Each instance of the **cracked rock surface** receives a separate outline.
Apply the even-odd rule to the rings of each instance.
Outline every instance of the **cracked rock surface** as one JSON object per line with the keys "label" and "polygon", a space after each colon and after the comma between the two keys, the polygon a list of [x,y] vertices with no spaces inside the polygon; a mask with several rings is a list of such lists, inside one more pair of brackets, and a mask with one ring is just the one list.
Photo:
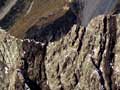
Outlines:
{"label": "cracked rock surface", "polygon": [[[116,15],[109,15],[105,16],[103,15],[95,18],[89,23],[88,27],[85,28],[81,26],[78,27],[76,24],[72,24],[70,29],[67,33],[62,30],[59,32],[54,33],[54,31],[51,32],[47,34],[47,38],[39,37],[41,40],[28,39],[20,40],[6,34],[5,31],[0,30],[0,90],[102,90],[119,90],[120,88],[120,64],[119,66],[120,60],[120,48],[119,44],[120,36],[120,15],[118,14]],[[50,38],[52,34],[54,38]],[[45,39],[47,41],[44,41],[41,39]],[[59,33],[60,36],[56,35]]]}

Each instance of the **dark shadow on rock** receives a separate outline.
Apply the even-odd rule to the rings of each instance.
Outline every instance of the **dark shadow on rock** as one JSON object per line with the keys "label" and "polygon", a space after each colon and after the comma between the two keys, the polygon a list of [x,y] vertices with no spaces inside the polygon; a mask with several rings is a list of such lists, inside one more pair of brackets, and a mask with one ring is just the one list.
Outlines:
{"label": "dark shadow on rock", "polygon": [[70,31],[72,26],[76,23],[76,15],[74,15],[74,14],[70,9],[69,11],[65,13],[66,14],[56,20],[52,23],[49,24],[49,25],[42,27],[34,26],[28,31],[26,37],[24,38],[28,38],[33,39],[37,41],[44,42],[50,42],[48,41],[53,42],[60,39],[60,38],[64,36]]}
{"label": "dark shadow on rock", "polygon": [[37,84],[35,84],[37,83],[33,81],[28,78],[25,78],[25,82],[29,87],[31,90],[41,90]]}
{"label": "dark shadow on rock", "polygon": [[[29,42],[27,40],[23,42],[22,45],[23,51],[26,53],[22,56],[21,61],[22,59],[24,63],[23,67],[20,67],[21,71],[22,74],[25,80],[25,83],[29,86],[30,90],[50,90],[49,87],[46,82],[47,78],[46,77],[45,64],[44,60],[46,59],[44,59],[46,55],[46,48],[47,44],[43,46],[41,46],[41,43],[37,44],[33,41]],[[32,77],[34,78],[29,78]]]}

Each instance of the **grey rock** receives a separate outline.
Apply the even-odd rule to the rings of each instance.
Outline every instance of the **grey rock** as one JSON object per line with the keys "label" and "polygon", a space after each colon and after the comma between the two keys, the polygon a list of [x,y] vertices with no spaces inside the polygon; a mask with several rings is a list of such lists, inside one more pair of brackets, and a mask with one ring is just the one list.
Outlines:
{"label": "grey rock", "polygon": [[[105,90],[105,89],[110,90],[118,90],[120,89],[120,85],[119,84],[120,80],[119,75],[120,75],[119,66],[119,57],[120,51],[119,44],[120,36],[119,38],[120,28],[119,24],[120,22],[120,16],[119,14],[117,15],[99,16],[92,20],[89,24],[87,28],[82,27],[81,25],[78,29],[76,24],[73,25],[71,29],[65,36],[60,38],[55,41],[46,43],[45,42],[43,46],[41,43],[36,43],[36,41],[32,40],[22,40],[14,38],[8,35],[4,32],[2,31],[0,32],[0,36],[2,36],[0,43],[0,71],[1,69],[0,76],[0,89],[5,90],[25,90],[25,84],[32,90],[101,90],[101,88]],[[6,75],[4,68],[6,67],[8,68],[8,72]]]}

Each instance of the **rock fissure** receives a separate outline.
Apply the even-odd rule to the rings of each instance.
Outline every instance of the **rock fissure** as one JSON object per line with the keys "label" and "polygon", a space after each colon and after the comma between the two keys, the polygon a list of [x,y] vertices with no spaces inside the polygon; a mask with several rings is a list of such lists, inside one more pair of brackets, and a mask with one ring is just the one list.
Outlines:
{"label": "rock fissure", "polygon": [[99,50],[97,60],[98,58],[98,65],[99,69],[102,61],[102,60],[105,49],[107,36],[107,17],[105,16],[103,20],[104,28],[103,26],[103,31],[100,35],[100,43],[99,41],[100,45],[100,49]]}
{"label": "rock fissure", "polygon": [[76,37],[74,39],[72,43],[72,45],[73,47],[75,43],[79,36],[79,32],[80,28],[78,25],[75,32],[76,33]]}
{"label": "rock fissure", "polygon": [[101,90],[106,90],[107,89],[105,85],[105,83],[106,83],[104,78],[104,74],[101,68],[102,67],[101,64],[102,60],[103,62],[103,57],[105,49],[107,36],[107,17],[105,16],[103,20],[103,31],[104,32],[100,33],[100,43],[99,41],[100,47],[98,53],[97,58],[95,58],[92,56],[96,53],[92,50],[96,47],[94,45],[90,44],[92,40],[93,42],[94,40],[93,44],[95,41],[94,39],[93,41],[93,36],[90,37],[89,46],[90,51],[88,52],[91,52],[91,57],[90,55],[91,59],[90,57],[92,63],[95,68],[99,78],[99,81],[101,85]]}
{"label": "rock fissure", "polygon": [[82,47],[82,43],[84,39],[85,31],[86,33],[86,28],[84,27],[82,31],[81,37],[80,37],[79,41],[79,45],[77,51],[79,55],[79,53]]}
{"label": "rock fissure", "polygon": [[108,36],[109,37],[108,41],[109,39],[108,44],[106,54],[104,62],[104,71],[106,83],[108,85],[106,85],[108,90],[114,90],[114,86],[116,86],[114,84],[112,74],[113,76],[113,69],[115,54],[115,50],[116,38],[117,28],[116,24],[117,26],[116,16],[110,16],[108,19],[109,23],[108,24],[108,31],[109,29],[108,33],[109,31]]}
{"label": "rock fissure", "polygon": [[[45,55],[47,44],[44,45],[46,46],[42,46],[41,43],[37,43],[36,45],[36,43],[32,41],[28,42],[28,40],[24,40],[23,43],[23,48],[24,54],[22,58],[21,58],[22,60],[18,68],[21,70],[21,74],[23,75],[25,84],[27,84],[30,89],[31,90],[39,90],[43,88],[47,88],[49,90],[49,88],[46,81],[47,80],[46,75],[44,60],[46,59],[44,59],[46,55]],[[25,86],[24,88],[26,88]]]}
{"label": "rock fissure", "polygon": [[96,70],[97,74],[98,72],[99,79],[101,86],[101,90],[106,90],[105,83],[105,82],[102,71],[101,70],[95,62],[95,59],[91,57],[91,61]]}

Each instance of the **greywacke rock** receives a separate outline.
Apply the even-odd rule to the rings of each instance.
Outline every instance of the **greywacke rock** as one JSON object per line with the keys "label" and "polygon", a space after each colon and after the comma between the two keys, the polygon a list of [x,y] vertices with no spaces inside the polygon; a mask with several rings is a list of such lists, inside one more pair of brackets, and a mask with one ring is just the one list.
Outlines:
{"label": "greywacke rock", "polygon": [[[33,40],[28,40],[30,39],[23,40],[17,39],[7,35],[4,31],[0,31],[0,89],[3,90],[27,90],[24,88],[28,88],[28,90],[102,90],[119,90],[120,88],[120,64],[119,66],[120,60],[119,61],[120,55],[120,49],[119,45],[120,35],[120,15],[118,14],[116,15],[99,16],[93,19],[86,28],[82,27],[81,25],[79,29],[76,24],[72,25],[70,30],[65,34],[67,35],[63,35],[64,32],[58,32],[60,33],[62,37],[60,38],[56,36],[54,41],[42,42],[37,42]],[[47,38],[46,40],[50,38],[50,34],[48,34]]]}

